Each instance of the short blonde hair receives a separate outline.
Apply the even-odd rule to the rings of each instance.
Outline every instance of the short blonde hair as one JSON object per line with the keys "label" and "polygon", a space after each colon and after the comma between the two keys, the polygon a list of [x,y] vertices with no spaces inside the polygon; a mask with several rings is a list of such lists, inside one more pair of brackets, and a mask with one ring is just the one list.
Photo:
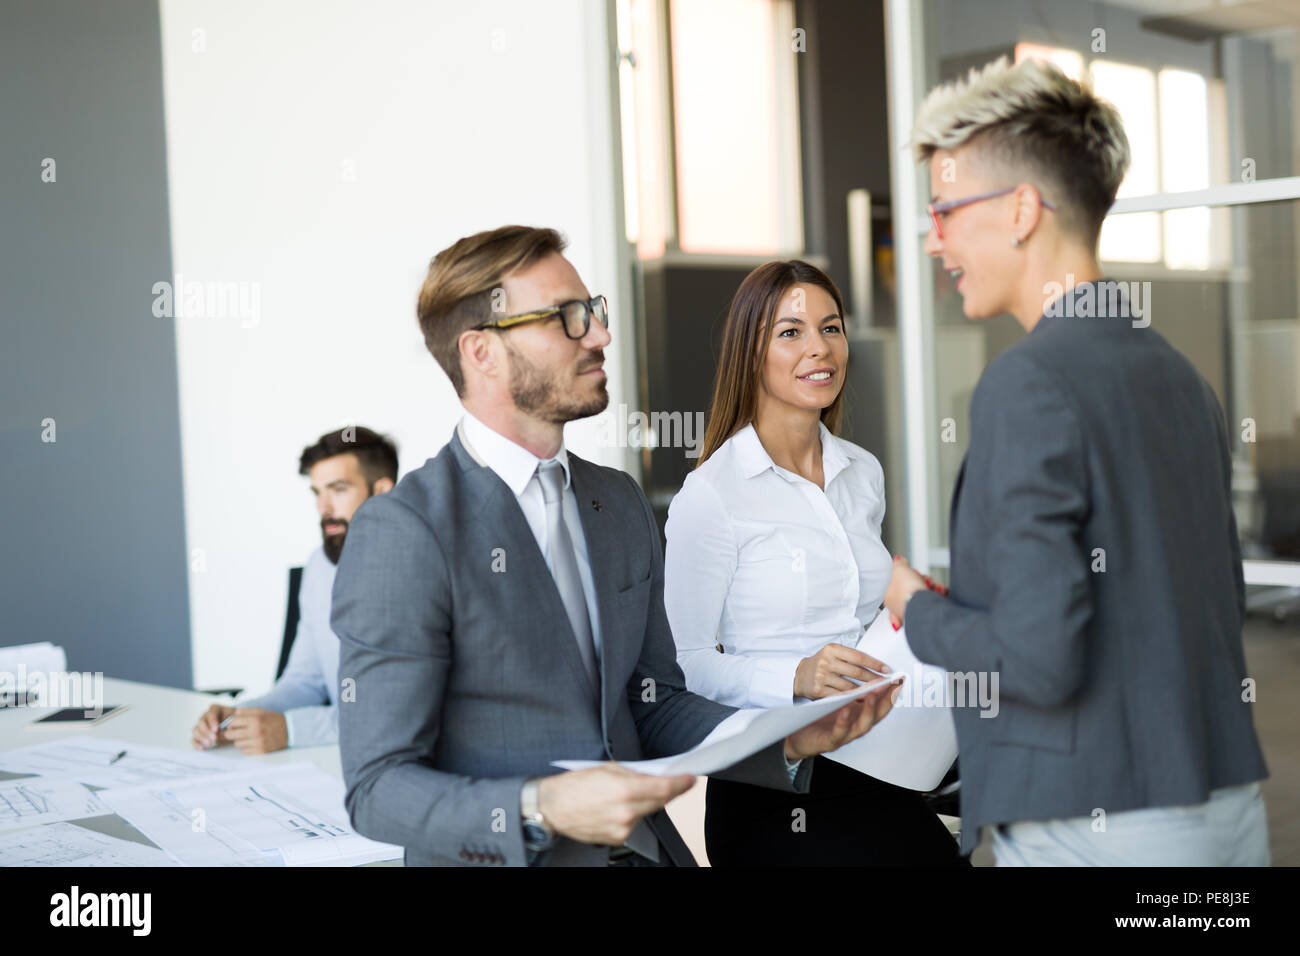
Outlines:
{"label": "short blonde hair", "polygon": [[967,78],[934,88],[922,103],[910,138],[916,162],[929,161],[937,150],[953,151],[968,144],[979,154],[978,162],[999,173],[1032,179],[1048,200],[1058,202],[1065,229],[1082,235],[1094,248],[1103,220],[1130,165],[1130,147],[1117,109],[1051,64],[1029,59],[1014,66],[1004,57],[981,68],[972,69]]}
{"label": "short blonde hair", "polygon": [[427,348],[445,371],[459,396],[464,397],[465,383],[460,361],[459,338],[464,332],[492,319],[493,292],[507,275],[552,253],[562,253],[566,245],[565,239],[555,229],[510,225],[465,237],[438,253],[432,260],[418,296],[417,317]]}

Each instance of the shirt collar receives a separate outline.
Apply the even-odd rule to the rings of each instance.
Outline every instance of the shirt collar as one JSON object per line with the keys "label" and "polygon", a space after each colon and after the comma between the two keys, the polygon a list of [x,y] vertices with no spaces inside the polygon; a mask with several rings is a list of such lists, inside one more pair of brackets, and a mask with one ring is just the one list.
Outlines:
{"label": "shirt collar", "polygon": [[[759,439],[751,421],[732,438],[743,476],[747,479],[754,477],[769,468],[788,480],[793,481],[797,476],[775,464]],[[827,486],[851,461],[824,423],[819,421],[818,425],[821,442],[824,482]]]}
{"label": "shirt collar", "polygon": [[462,421],[464,437],[468,440],[477,456],[503,480],[516,496],[522,495],[541,462],[558,459],[564,472],[564,489],[569,488],[570,478],[568,457],[562,438],[560,449],[552,459],[542,459],[483,423],[466,410]]}

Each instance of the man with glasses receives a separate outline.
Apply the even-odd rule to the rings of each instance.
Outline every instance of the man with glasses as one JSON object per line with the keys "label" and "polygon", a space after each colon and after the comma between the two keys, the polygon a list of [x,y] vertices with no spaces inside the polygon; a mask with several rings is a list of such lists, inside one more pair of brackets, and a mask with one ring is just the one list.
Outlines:
{"label": "man with glasses", "polygon": [[[359,833],[404,846],[407,865],[692,865],[693,859],[662,808],[694,782],[691,776],[653,777],[614,764],[689,750],[736,711],[685,691],[664,609],[662,550],[650,505],[629,475],[568,454],[563,445],[563,423],[597,414],[608,405],[603,348],[611,341],[605,300],[591,294],[563,253],[564,241],[554,230],[509,226],[462,239],[434,257],[416,307],[425,342],[451,380],[466,411],[447,447],[383,498],[372,499],[356,512],[336,578],[332,624],[341,641],[340,679],[355,681],[355,699],[340,707],[340,743],[349,815]],[[854,740],[890,710],[893,688],[882,688],[733,766],[718,776],[805,793],[812,771],[802,759]],[[560,773],[551,762],[563,759],[610,761],[595,768]]]}

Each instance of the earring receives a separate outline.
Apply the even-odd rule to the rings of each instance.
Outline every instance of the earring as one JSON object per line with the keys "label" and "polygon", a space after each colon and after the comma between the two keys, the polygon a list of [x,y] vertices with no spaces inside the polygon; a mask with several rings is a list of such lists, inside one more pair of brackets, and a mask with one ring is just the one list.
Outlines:
{"label": "earring", "polygon": [[1013,236],[1011,239],[1011,247],[1019,247],[1023,240],[1017,236]]}

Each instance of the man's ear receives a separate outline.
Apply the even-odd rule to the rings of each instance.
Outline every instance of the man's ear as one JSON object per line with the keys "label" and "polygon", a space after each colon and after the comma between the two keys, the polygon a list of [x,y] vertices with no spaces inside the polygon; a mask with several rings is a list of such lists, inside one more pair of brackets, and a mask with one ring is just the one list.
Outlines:
{"label": "man's ear", "polygon": [[392,490],[395,486],[394,481],[387,477],[382,477],[374,482],[371,491],[371,495],[376,495],[386,493]]}
{"label": "man's ear", "polygon": [[497,352],[493,345],[493,337],[484,330],[468,330],[459,336],[458,343],[463,375],[468,378],[467,373],[471,370],[481,375],[494,376],[499,368]]}

